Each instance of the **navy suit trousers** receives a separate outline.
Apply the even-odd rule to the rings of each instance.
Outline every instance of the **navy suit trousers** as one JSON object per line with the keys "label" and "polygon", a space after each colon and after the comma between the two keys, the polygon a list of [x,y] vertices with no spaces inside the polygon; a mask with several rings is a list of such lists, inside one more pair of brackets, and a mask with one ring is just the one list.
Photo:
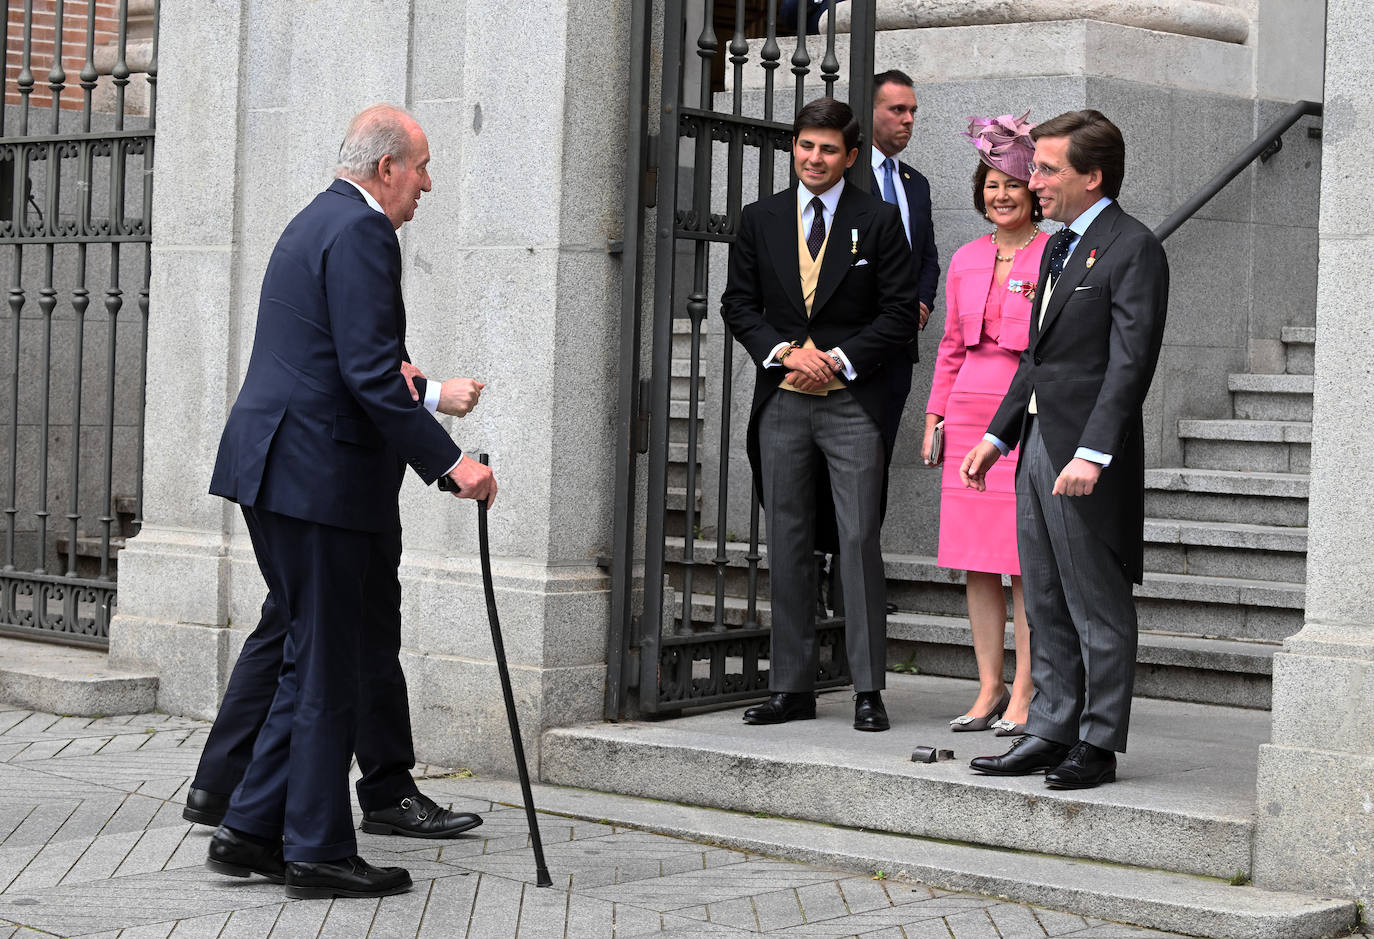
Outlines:
{"label": "navy suit trousers", "polygon": [[[330,861],[357,854],[347,779],[363,700],[360,671],[395,662],[400,632],[370,613],[390,595],[371,596],[374,582],[395,582],[397,533],[369,533],[304,521],[257,508],[242,508],[259,565],[276,608],[271,621],[283,623],[282,663],[271,705],[255,741],[250,762],[232,798],[225,826],[265,838],[283,837],[286,861]],[[249,651],[261,657],[264,647]]]}
{"label": "navy suit trousers", "polygon": [[[355,752],[362,775],[356,785],[359,803],[365,812],[392,806],[419,792],[410,773],[415,763],[405,679],[397,657],[400,644],[400,586],[397,578],[401,549],[400,529],[387,535],[388,561],[369,571],[366,600],[369,619],[383,646],[362,676]],[[283,659],[287,626],[282,606],[270,591],[262,606],[259,623],[243,645],[205,745],[192,786],[217,794],[230,795],[241,781],[276,692]]]}

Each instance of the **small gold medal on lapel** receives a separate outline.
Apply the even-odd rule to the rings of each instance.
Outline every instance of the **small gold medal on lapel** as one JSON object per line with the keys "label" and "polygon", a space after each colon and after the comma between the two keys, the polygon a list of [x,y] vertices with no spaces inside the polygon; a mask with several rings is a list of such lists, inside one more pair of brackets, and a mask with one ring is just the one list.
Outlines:
{"label": "small gold medal on lapel", "polygon": [[1090,251],[1089,257],[1085,261],[1086,268],[1091,269],[1095,262],[1096,249],[1095,248]]}
{"label": "small gold medal on lapel", "polygon": [[858,229],[851,229],[851,255],[857,255]]}

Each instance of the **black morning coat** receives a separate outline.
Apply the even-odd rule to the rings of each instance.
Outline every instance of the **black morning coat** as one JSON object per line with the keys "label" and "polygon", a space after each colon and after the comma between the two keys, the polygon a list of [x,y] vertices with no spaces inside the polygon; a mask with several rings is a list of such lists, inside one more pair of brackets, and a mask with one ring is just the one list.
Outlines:
{"label": "black morning coat", "polygon": [[[1091,529],[1108,544],[1135,583],[1143,577],[1144,468],[1142,408],[1161,349],[1167,310],[1169,271],[1164,249],[1153,232],[1113,202],[1104,208],[1078,241],[1052,293],[1041,325],[1032,317],[1028,346],[989,431],[1011,447],[1024,437],[1030,393],[1035,391],[1041,436],[1056,470],[1062,470],[1080,446],[1113,455],[1090,495],[1068,499]],[[1047,283],[1050,252],[1044,252],[1038,283]]]}
{"label": "black morning coat", "polygon": [[[756,492],[762,493],[757,419],[765,402],[775,393],[786,372],[782,366],[765,370],[762,365],[779,343],[803,341],[809,336],[821,351],[840,346],[858,376],[847,388],[881,428],[891,400],[884,379],[887,359],[903,350],[920,328],[915,271],[897,207],[846,183],[836,207],[809,321],[802,294],[798,252],[798,198],[795,186],[744,207],[737,236],[730,250],[727,285],[721,300],[721,314],[734,337],[742,344],[757,366],[747,441]],[[833,507],[828,498],[818,499],[823,512],[830,505],[831,519],[818,518],[817,550],[834,550]]]}

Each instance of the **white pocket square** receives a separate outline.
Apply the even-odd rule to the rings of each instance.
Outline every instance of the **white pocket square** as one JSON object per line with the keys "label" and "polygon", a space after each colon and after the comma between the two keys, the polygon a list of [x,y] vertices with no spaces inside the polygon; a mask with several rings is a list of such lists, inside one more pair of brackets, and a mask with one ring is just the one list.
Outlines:
{"label": "white pocket square", "polygon": [[861,258],[852,266],[854,267],[863,266],[868,264],[867,258]]}
{"label": "white pocket square", "polygon": [[1082,290],[1091,289],[1092,285],[1082,285],[1074,288],[1075,292]]}

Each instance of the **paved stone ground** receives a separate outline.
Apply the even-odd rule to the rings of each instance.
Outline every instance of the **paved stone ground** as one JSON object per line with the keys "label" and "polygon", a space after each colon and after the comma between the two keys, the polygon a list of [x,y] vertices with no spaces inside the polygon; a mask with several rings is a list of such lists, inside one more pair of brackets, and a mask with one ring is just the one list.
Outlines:
{"label": "paved stone ground", "polygon": [[[0,706],[0,939],[62,935],[138,939],[346,937],[500,937],[775,936],[976,939],[1162,937],[1170,935],[982,897],[933,889],[894,875],[883,879],[798,864],[634,830],[543,814],[540,824],[554,888],[536,889],[523,810],[461,794],[453,806],[485,815],[484,826],[454,841],[431,842],[360,834],[360,853],[374,863],[408,867],[416,888],[408,894],[376,900],[285,901],[278,885],[219,876],[203,868],[210,830],[181,820],[181,807],[208,728],[207,723],[153,714],[94,719],[56,716]],[[424,787],[443,802],[445,781],[436,777]],[[466,781],[460,789],[469,794],[481,784]]]}

